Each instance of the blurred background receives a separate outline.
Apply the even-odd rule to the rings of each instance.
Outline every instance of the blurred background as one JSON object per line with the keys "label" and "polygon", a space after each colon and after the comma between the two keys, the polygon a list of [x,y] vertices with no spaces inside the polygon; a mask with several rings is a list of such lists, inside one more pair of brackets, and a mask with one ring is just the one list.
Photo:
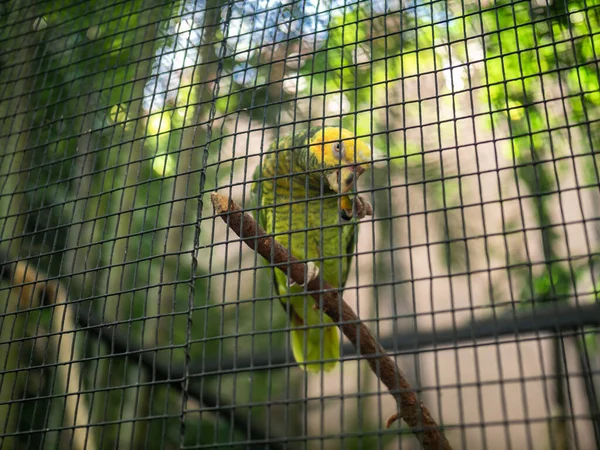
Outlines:
{"label": "blurred background", "polygon": [[287,316],[275,300],[268,267],[213,214],[208,194],[216,190],[251,210],[248,184],[261,154],[278,136],[313,125],[343,125],[386,156],[359,185],[374,205],[375,214],[361,223],[357,252],[343,296],[392,354],[456,449],[594,449],[600,447],[599,279],[600,7],[599,0],[469,1],[222,0],[158,1],[5,0],[0,2],[0,249],[5,269],[0,291],[0,449],[320,448],[324,449],[419,448],[418,441],[403,423],[386,430],[383,422],[396,410],[393,398],[347,344],[343,363],[326,376],[303,373],[288,352]]}

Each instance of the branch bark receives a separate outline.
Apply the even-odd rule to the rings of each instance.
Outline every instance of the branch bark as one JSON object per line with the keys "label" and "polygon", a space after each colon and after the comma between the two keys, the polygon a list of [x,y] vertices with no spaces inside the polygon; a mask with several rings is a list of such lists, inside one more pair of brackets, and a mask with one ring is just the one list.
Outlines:
{"label": "branch bark", "polygon": [[[315,279],[308,284],[307,291],[316,301],[316,305],[333,320],[360,353],[376,376],[387,388],[396,401],[399,410],[386,421],[387,428],[400,417],[410,426],[412,431],[422,444],[423,449],[451,450],[451,446],[425,406],[418,398],[400,369],[375,339],[367,327],[343,299],[340,292],[325,280]],[[251,215],[242,211],[232,200],[217,193],[211,193],[211,200],[216,214],[251,248],[255,250],[275,267],[285,272],[298,284],[304,284],[305,264],[300,262],[260,227]]]}

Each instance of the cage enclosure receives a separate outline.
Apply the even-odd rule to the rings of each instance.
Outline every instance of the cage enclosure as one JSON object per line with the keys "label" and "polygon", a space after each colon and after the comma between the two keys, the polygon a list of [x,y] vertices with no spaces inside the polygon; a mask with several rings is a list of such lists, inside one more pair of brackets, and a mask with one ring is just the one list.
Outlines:
{"label": "cage enclosure", "polygon": [[249,449],[600,449],[600,303],[600,2],[596,0],[397,0],[83,1],[11,0],[0,2],[0,449]]}

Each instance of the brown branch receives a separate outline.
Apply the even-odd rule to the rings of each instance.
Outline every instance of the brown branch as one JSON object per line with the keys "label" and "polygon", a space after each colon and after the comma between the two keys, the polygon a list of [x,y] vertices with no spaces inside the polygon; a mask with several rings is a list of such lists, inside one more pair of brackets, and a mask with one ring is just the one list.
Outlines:
{"label": "brown branch", "polygon": [[[412,431],[421,442],[424,449],[451,450],[451,446],[435,422],[425,405],[417,399],[416,395],[401,371],[346,302],[342,298],[341,294],[326,281],[316,278],[308,284],[307,289],[320,307],[338,326],[366,361],[379,380],[387,387],[397,403],[398,411],[386,421],[387,428],[400,417],[411,427]],[[244,242],[279,269],[290,276],[292,280],[299,284],[304,284],[305,264],[300,262],[261,228],[250,214],[242,212],[233,201],[217,193],[212,193],[211,198],[215,211]]]}

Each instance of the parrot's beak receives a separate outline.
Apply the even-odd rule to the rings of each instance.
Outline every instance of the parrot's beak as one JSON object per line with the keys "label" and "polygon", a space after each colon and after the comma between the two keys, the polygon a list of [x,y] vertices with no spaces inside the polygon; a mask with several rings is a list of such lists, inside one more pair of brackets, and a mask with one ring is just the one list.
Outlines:
{"label": "parrot's beak", "polygon": [[360,176],[366,171],[366,167],[363,165],[354,165],[345,167],[332,171],[327,177],[330,189],[339,194],[346,194],[352,189]]}

